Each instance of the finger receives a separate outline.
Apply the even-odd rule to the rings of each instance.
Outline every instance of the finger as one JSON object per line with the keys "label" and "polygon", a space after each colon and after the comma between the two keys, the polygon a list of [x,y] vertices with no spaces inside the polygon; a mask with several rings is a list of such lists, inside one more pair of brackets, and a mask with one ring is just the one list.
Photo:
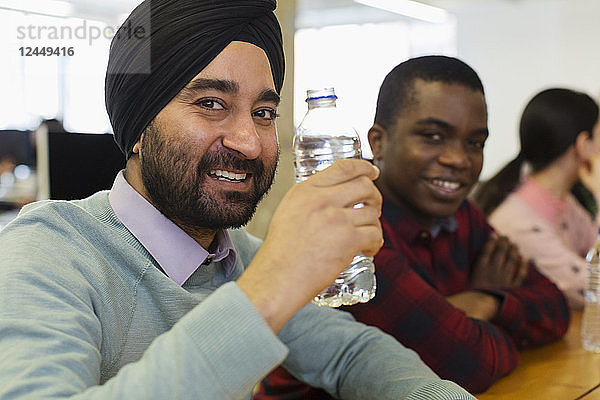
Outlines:
{"label": "finger", "polygon": [[482,249],[480,254],[477,260],[470,279],[471,283],[474,287],[489,286],[490,263],[490,259],[496,245],[497,237],[489,237],[487,241]]}
{"label": "finger", "polygon": [[[332,236],[337,239],[337,242],[340,247],[334,251],[354,256],[361,252],[368,256],[374,256],[383,244],[381,223],[378,218],[374,218],[375,210],[363,209],[349,209],[328,210],[325,214],[326,220],[325,224]],[[327,251],[332,250],[330,246],[324,243],[319,243],[319,247],[323,245],[327,247]]]}
{"label": "finger", "polygon": [[357,228],[355,238],[356,236],[356,241],[357,249],[356,254],[361,253],[368,257],[374,257],[383,245],[383,240],[381,226],[379,225],[368,225]]}
{"label": "finger", "polygon": [[[337,193],[337,197],[344,202],[344,207],[355,208],[368,207],[368,206],[376,208],[381,212],[382,202],[383,200],[380,192],[373,182],[368,178],[363,176],[341,185],[347,189],[346,197],[341,197]],[[336,192],[342,188],[337,185],[331,189]]]}
{"label": "finger", "polygon": [[329,204],[341,207],[346,207],[351,208],[360,202],[365,206],[371,206],[381,209],[382,197],[380,192],[371,180],[363,175],[349,181],[327,187],[318,188],[320,191],[320,197]]}
{"label": "finger", "polygon": [[527,277],[529,272],[530,264],[528,260],[522,260],[520,266],[518,270],[517,275],[514,281],[514,287],[518,287],[522,286],[523,283]]}
{"label": "finger", "polygon": [[493,251],[490,257],[490,268],[494,271],[493,278],[493,282],[499,285],[507,283],[512,277],[512,270],[508,275],[505,270],[510,267],[509,261],[511,245],[506,236],[500,236],[496,241]]}
{"label": "finger", "polygon": [[368,161],[359,159],[345,159],[337,161],[326,169],[315,174],[308,179],[312,185],[319,187],[335,185],[349,181],[361,176],[365,176],[371,180],[375,180],[379,175],[379,169]]}
{"label": "finger", "polygon": [[486,269],[488,268],[491,256],[494,251],[496,245],[497,237],[490,237],[485,244],[477,261],[477,269]]}
{"label": "finger", "polygon": [[501,281],[502,287],[509,287],[507,288],[518,286],[516,279],[519,274],[520,269],[522,264],[522,259],[518,247],[513,244],[510,241],[509,244],[504,265],[500,265],[499,268],[501,271]]}
{"label": "finger", "polygon": [[354,227],[359,227],[372,225],[377,227],[380,223],[379,220],[379,216],[380,212],[376,207],[366,206],[361,208],[345,208],[343,211]]}

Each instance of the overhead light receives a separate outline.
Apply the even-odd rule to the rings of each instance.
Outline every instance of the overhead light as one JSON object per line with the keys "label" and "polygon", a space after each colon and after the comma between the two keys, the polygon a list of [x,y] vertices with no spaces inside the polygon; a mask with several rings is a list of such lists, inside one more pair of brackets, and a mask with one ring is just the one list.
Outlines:
{"label": "overhead light", "polygon": [[55,16],[66,17],[72,15],[73,5],[66,1],[56,0],[0,0],[0,9],[8,9],[25,12]]}
{"label": "overhead light", "polygon": [[448,12],[444,9],[424,4],[416,1],[408,0],[354,0],[355,2],[403,15],[409,17],[418,19],[434,23],[441,23],[446,21],[448,17]]}

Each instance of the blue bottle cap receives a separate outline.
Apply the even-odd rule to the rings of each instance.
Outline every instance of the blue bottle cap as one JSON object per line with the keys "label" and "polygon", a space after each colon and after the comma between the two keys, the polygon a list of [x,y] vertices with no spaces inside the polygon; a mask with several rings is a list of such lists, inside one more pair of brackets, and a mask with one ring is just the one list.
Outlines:
{"label": "blue bottle cap", "polygon": [[328,98],[337,99],[337,96],[335,95],[335,91],[333,87],[329,87],[331,88],[317,89],[313,89],[307,90],[307,96],[306,101]]}

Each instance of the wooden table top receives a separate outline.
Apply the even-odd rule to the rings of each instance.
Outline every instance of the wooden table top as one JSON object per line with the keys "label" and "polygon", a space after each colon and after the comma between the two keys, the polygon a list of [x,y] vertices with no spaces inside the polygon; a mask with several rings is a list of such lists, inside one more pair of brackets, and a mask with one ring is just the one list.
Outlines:
{"label": "wooden table top", "polygon": [[476,396],[481,400],[514,399],[533,400],[537,399],[560,400],[569,400],[581,399],[585,400],[600,399],[600,355],[584,350],[581,344],[581,312],[573,312],[569,329],[563,339],[543,347],[521,351],[521,361],[514,371],[494,384],[489,390]]}

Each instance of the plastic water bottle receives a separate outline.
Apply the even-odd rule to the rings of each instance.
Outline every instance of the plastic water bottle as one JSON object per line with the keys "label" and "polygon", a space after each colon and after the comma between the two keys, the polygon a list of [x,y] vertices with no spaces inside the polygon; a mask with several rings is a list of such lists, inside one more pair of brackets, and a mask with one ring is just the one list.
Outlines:
{"label": "plastic water bottle", "polygon": [[[313,174],[328,167],[338,160],[348,158],[361,158],[361,149],[360,140],[356,132],[347,122],[336,107],[337,97],[333,88],[329,88],[321,90],[307,90],[307,96],[308,110],[296,132],[293,143],[293,148],[295,159],[296,182],[304,181]],[[320,306],[338,307],[342,305],[350,305],[367,302],[374,297],[376,288],[373,259],[358,253],[348,268],[344,270],[331,286],[325,289],[312,300]],[[361,207],[362,203],[354,206]]]}
{"label": "plastic water bottle", "polygon": [[598,240],[595,244],[588,252],[586,257],[587,267],[587,276],[584,294],[585,298],[584,310],[582,320],[582,343],[584,348],[589,351],[600,353],[600,235]]}

